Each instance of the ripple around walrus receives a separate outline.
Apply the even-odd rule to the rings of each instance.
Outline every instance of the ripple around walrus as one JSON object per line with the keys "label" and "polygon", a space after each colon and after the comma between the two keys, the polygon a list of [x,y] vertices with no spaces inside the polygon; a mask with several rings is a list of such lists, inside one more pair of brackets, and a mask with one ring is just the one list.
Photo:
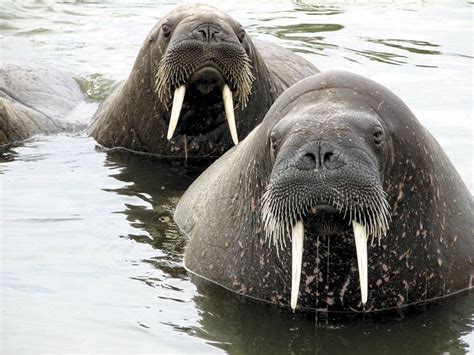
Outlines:
{"label": "ripple around walrus", "polygon": [[31,30],[21,31],[17,32],[17,35],[20,36],[31,36],[41,34],[45,34],[55,32],[51,29],[45,28],[38,28]]}
{"label": "ripple around walrus", "polygon": [[78,78],[77,80],[82,90],[87,96],[92,101],[100,102],[104,100],[118,83],[114,80],[107,77],[99,73],[91,74],[84,78]]}
{"label": "ripple around walrus", "polygon": [[[311,38],[314,33],[326,32],[341,31],[344,27],[343,25],[337,24],[320,23],[320,24],[303,23],[301,24],[292,25],[286,26],[275,26],[259,27],[260,30],[264,32],[273,34],[282,39],[288,39]],[[301,36],[301,34],[305,34],[305,37]]]}

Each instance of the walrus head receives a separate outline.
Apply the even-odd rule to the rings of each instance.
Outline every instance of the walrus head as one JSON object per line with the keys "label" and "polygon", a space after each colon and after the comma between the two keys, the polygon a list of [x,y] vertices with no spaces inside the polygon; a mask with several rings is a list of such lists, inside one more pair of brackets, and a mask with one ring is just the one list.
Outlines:
{"label": "walrus head", "polygon": [[382,184],[384,171],[388,155],[389,137],[382,121],[374,110],[363,102],[349,103],[337,98],[336,94],[327,89],[326,98],[308,106],[308,97],[303,98],[307,104],[299,106],[297,100],[292,104],[292,108],[271,130],[269,142],[270,159],[274,162],[269,181],[262,198],[261,214],[267,240],[278,249],[286,247],[286,238],[291,236],[292,254],[292,273],[291,306],[295,308],[297,302],[303,254],[304,239],[315,239],[322,236],[352,234],[355,240],[361,289],[362,305],[367,302],[368,287],[367,272],[367,238],[379,239],[386,234],[390,220],[389,207]]}
{"label": "walrus head", "polygon": [[[163,55],[156,69],[155,91],[164,106],[171,109],[167,138],[171,139],[176,129],[183,106],[203,105],[205,110],[222,109],[222,102],[233,142],[238,144],[238,138],[234,114],[234,97],[238,106],[244,108],[248,101],[254,79],[251,62],[249,57],[245,31],[241,25],[229,16],[212,7],[204,5],[187,5],[172,11],[160,24],[157,35]],[[195,134],[212,130],[213,126],[222,123],[209,120],[197,122],[189,117],[183,117],[180,132]]]}

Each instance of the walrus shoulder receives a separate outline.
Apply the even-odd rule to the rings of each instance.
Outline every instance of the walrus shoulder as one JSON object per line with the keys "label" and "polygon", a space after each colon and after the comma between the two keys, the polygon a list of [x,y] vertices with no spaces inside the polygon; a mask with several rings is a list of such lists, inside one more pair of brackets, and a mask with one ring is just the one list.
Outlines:
{"label": "walrus shoulder", "polygon": [[288,49],[267,41],[256,39],[252,40],[265,62],[272,75],[279,81],[282,87],[287,88],[301,80],[312,75],[319,73],[319,70],[314,65],[304,58]]}

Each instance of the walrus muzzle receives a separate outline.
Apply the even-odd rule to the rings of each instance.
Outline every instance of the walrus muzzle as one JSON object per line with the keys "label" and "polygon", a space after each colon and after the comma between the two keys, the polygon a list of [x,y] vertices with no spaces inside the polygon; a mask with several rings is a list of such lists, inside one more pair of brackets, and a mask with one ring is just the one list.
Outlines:
{"label": "walrus muzzle", "polygon": [[[348,152],[346,148],[319,141],[290,154],[287,152],[275,162],[269,182],[262,198],[261,213],[267,241],[279,250],[286,247],[286,238],[291,235],[292,249],[292,269],[291,308],[296,308],[299,289],[306,223],[309,231],[309,223],[332,225],[332,229],[344,230],[351,227],[355,241],[359,273],[362,304],[367,303],[368,287],[368,272],[367,241],[368,236],[379,239],[386,234],[390,218],[388,202],[380,181],[378,170],[370,161],[361,155],[360,148]],[[310,233],[305,237],[310,238],[316,237]]]}
{"label": "walrus muzzle", "polygon": [[[221,74],[224,80],[222,90],[225,113],[233,141],[237,144],[238,138],[234,114],[234,95],[237,101],[237,105],[245,109],[252,87],[252,83],[255,79],[251,71],[252,67],[250,59],[240,43],[227,41],[216,42],[202,41],[187,38],[176,43],[172,42],[160,62],[156,72],[156,91],[161,102],[168,108],[172,98],[171,114],[167,138],[171,139],[177,126],[186,91],[186,86],[194,74],[204,68],[212,68]],[[206,91],[202,89],[204,96]]]}

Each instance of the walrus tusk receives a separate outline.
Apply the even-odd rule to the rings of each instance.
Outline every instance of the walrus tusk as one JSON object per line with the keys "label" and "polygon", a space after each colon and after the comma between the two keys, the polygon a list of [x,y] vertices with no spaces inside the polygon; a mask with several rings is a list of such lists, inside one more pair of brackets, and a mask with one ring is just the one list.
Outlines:
{"label": "walrus tusk", "polygon": [[167,135],[167,139],[170,140],[173,136],[175,130],[179,119],[180,113],[184,99],[186,89],[185,85],[182,85],[176,89],[174,94],[172,108],[170,121],[168,130]]}
{"label": "walrus tusk", "polygon": [[360,283],[361,294],[362,304],[365,305],[367,301],[368,295],[368,268],[367,245],[367,236],[365,226],[353,220],[352,222],[356,248],[358,266]]}
{"label": "walrus tusk", "polygon": [[238,143],[238,138],[235,120],[233,102],[232,92],[231,91],[227,84],[224,87],[222,92],[224,104],[226,119],[227,117],[228,124],[232,139],[235,145],[239,144]]}
{"label": "walrus tusk", "polygon": [[298,221],[292,229],[292,274],[291,297],[291,308],[295,310],[297,303],[298,298],[301,275],[302,259],[303,254],[304,232],[304,226],[302,221]]}

